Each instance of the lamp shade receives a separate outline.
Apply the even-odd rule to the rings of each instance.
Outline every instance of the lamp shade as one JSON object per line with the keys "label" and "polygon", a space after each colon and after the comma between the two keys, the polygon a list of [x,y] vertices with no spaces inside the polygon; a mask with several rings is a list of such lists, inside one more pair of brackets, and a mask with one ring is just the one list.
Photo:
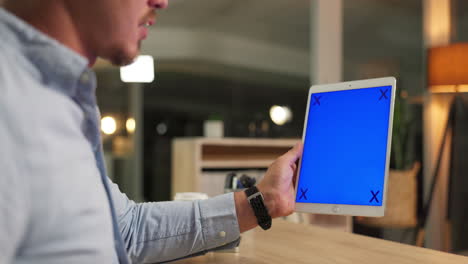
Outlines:
{"label": "lamp shade", "polygon": [[428,55],[428,80],[430,89],[440,89],[444,87],[449,89],[455,87],[468,85],[468,43],[457,43],[445,46],[430,48]]}

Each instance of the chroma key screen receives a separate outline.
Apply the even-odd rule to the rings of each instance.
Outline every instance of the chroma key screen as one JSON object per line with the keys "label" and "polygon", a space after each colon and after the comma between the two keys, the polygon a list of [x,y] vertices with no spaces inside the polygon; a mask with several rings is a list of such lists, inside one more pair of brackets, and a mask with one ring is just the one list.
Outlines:
{"label": "chroma key screen", "polygon": [[392,86],[384,86],[350,90],[316,93],[310,95],[307,129],[304,140],[304,147],[297,193],[296,202],[303,203],[309,203],[381,206],[383,196],[389,124],[391,105]]}

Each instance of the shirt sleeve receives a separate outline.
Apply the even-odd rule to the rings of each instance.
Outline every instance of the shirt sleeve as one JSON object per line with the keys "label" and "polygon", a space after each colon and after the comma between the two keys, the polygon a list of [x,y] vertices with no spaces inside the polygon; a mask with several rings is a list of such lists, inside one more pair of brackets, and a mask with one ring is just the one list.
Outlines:
{"label": "shirt sleeve", "polygon": [[134,263],[160,263],[203,254],[212,250],[232,248],[239,244],[240,232],[235,208],[233,192],[205,200],[185,202],[136,203],[128,199],[126,195],[121,193],[117,185],[110,182],[111,190],[120,229],[123,238],[130,258]]}

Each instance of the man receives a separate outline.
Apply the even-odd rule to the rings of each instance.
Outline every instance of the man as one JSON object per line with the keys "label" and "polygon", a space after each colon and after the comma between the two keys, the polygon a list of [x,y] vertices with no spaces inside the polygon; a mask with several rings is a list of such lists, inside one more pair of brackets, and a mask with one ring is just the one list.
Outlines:
{"label": "man", "polygon": [[[167,0],[6,0],[0,13],[0,263],[33,263],[37,264],[72,263],[147,263],[162,262],[204,253],[211,250],[236,246],[239,242],[239,234],[257,226],[258,220],[254,213],[268,213],[272,218],[289,215],[294,209],[293,180],[297,161],[301,154],[301,144],[295,147],[273,163],[257,187],[264,198],[260,199],[256,190],[253,196],[257,202],[255,209],[248,202],[246,193],[240,192],[222,195],[208,200],[189,203],[174,202],[137,204],[127,198],[105,175],[99,129],[99,117],[95,97],[95,77],[90,68],[99,56],[118,65],[129,64],[138,55],[140,43],[147,35],[149,26],[155,23],[155,10],[167,8]],[[259,217],[261,223],[266,224],[269,216],[265,214]]]}

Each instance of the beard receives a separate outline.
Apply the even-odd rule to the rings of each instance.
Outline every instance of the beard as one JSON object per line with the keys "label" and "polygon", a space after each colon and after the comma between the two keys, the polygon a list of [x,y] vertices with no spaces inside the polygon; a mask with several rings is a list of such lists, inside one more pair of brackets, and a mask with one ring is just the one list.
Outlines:
{"label": "beard", "polygon": [[137,44],[137,49],[132,51],[133,50],[119,48],[117,47],[109,49],[111,50],[110,54],[109,59],[111,63],[115,66],[125,66],[133,63],[134,59],[135,60],[139,53],[141,48],[141,42],[143,41],[139,40]]}
{"label": "beard", "polygon": [[119,67],[128,65],[132,63],[134,59],[133,57],[129,57],[124,54],[125,53],[119,53],[121,54],[117,54],[110,59],[111,63],[115,66],[119,66]]}

